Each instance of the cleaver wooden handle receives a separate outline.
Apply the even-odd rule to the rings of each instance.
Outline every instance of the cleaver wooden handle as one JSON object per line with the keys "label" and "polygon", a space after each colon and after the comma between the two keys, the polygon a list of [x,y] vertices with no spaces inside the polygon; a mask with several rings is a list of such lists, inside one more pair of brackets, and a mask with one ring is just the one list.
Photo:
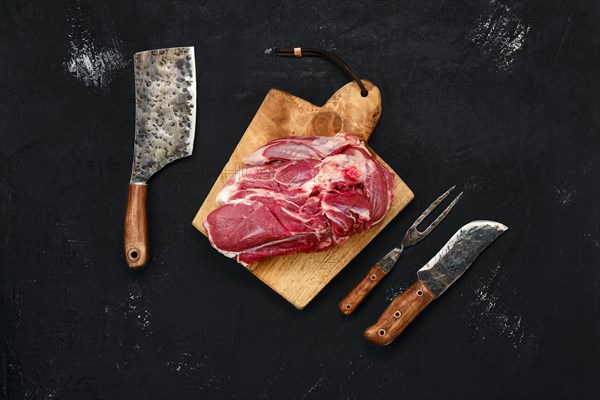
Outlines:
{"label": "cleaver wooden handle", "polygon": [[374,325],[365,330],[364,335],[367,340],[378,345],[386,345],[390,343],[405,330],[405,328],[435,299],[434,295],[419,280],[393,300]]}
{"label": "cleaver wooden handle", "polygon": [[133,269],[145,266],[148,260],[148,243],[147,220],[146,202],[147,184],[129,184],[128,197],[128,201],[125,219],[124,236],[124,240],[125,256],[128,266]]}
{"label": "cleaver wooden handle", "polygon": [[339,304],[339,309],[343,314],[348,315],[355,311],[358,306],[386,275],[386,272],[377,265],[374,265],[367,274],[346,296]]}

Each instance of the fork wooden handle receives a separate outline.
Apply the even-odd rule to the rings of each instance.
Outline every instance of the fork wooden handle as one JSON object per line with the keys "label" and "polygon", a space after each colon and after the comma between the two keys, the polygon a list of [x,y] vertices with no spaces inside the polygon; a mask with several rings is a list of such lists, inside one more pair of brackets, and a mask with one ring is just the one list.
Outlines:
{"label": "fork wooden handle", "polygon": [[387,273],[377,265],[374,265],[368,273],[358,284],[355,288],[351,290],[339,304],[339,309],[343,314],[348,315],[352,313],[383,278]]}

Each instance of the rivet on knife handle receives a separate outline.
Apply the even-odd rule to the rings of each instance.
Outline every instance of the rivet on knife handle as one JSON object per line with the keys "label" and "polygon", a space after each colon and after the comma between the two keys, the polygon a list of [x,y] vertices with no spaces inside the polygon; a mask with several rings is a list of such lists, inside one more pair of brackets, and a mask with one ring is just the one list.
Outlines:
{"label": "rivet on knife handle", "polygon": [[148,260],[148,237],[146,203],[147,184],[129,184],[128,199],[125,221],[124,240],[125,256],[127,263],[130,268],[139,268],[145,266]]}
{"label": "rivet on knife handle", "polygon": [[364,335],[366,339],[375,344],[380,345],[386,345],[392,342],[416,317],[421,312],[434,300],[434,296],[419,280],[394,300],[383,313],[374,325],[366,329]]}
{"label": "rivet on knife handle", "polygon": [[385,276],[386,272],[377,265],[374,265],[368,273],[359,283],[339,304],[339,308],[342,313],[346,315],[351,314],[370,292],[382,279]]}

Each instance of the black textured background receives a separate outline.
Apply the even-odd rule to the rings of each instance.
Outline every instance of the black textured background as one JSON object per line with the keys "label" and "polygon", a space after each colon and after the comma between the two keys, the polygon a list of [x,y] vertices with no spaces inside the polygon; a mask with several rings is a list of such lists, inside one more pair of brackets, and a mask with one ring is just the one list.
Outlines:
{"label": "black textured background", "polygon": [[[600,397],[599,144],[599,3],[595,1],[338,1],[250,2],[142,1],[76,2],[0,0],[0,399],[184,399],[357,399],[378,398],[567,399]],[[304,310],[299,312],[241,267],[214,251],[190,221],[269,88],[278,87],[320,105],[348,79],[336,67],[321,59],[279,59],[264,53],[270,47],[296,45],[327,48],[346,58],[361,76],[379,85],[383,98],[383,115],[369,144],[399,173],[416,194],[415,200]],[[128,271],[122,256],[123,221],[133,145],[134,107],[132,53],[149,48],[195,45],[199,95],[197,130],[194,155],[167,168],[151,179],[149,197],[151,264],[141,272]],[[482,218],[502,221],[511,229],[483,254],[462,278],[395,342],[386,348],[371,347],[361,336],[394,295],[412,283],[416,272],[464,222]],[[405,229],[436,196],[455,183],[465,190],[465,198],[427,240],[406,251],[398,266],[356,314],[346,319],[337,310],[337,303],[375,261],[399,240]],[[86,54],[103,71],[91,81],[68,70],[73,59],[83,69]]]}

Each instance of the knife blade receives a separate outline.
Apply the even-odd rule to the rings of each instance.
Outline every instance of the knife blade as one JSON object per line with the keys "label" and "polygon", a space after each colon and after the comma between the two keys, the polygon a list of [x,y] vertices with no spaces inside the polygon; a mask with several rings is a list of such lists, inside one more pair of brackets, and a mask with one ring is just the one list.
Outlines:
{"label": "knife blade", "polygon": [[433,300],[437,298],[463,274],[475,260],[481,252],[508,228],[499,222],[479,220],[467,224],[457,231],[435,256],[422,268],[417,273],[418,280],[410,287],[393,300],[374,325],[366,329],[364,335],[367,340],[377,345],[386,345],[392,342]]}
{"label": "knife blade", "polygon": [[130,269],[142,267],[148,262],[148,245],[146,199],[148,180],[157,172],[169,163],[192,154],[194,142],[196,117],[196,78],[194,52],[194,47],[176,47],[138,52],[134,56],[135,95],[136,99],[136,118],[133,162],[128,194],[128,203],[126,213],[124,235],[125,258]]}

